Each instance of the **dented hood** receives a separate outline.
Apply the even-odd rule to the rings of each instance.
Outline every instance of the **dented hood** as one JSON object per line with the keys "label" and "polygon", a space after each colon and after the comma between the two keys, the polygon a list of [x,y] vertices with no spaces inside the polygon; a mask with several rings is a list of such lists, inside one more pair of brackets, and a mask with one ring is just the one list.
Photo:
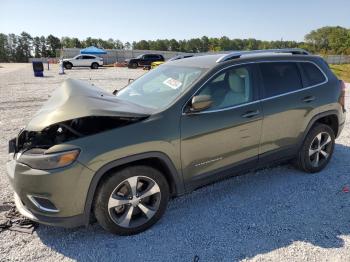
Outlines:
{"label": "dented hood", "polygon": [[68,79],[58,88],[54,91],[48,101],[43,106],[34,116],[32,120],[26,125],[26,130],[33,131],[40,131],[49,126],[57,123],[78,118],[93,116],[107,116],[131,118],[146,117],[152,114],[152,109],[147,108],[119,99],[115,96],[97,87],[83,81]]}

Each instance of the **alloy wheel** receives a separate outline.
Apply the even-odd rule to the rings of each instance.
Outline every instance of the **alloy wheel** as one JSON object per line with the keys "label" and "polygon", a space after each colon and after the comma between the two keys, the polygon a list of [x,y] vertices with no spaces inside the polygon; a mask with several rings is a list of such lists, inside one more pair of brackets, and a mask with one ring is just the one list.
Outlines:
{"label": "alloy wheel", "polygon": [[111,218],[117,225],[126,228],[133,228],[144,224],[150,220],[156,213],[160,205],[161,195],[160,189],[157,183],[151,178],[144,176],[133,176],[122,181],[115,189],[110,196],[108,203],[108,211]]}
{"label": "alloy wheel", "polygon": [[318,167],[324,163],[327,160],[330,155],[332,148],[332,140],[330,135],[326,132],[322,132],[318,134],[317,134],[313,140],[312,141],[309,150],[309,158],[310,162],[313,167]]}

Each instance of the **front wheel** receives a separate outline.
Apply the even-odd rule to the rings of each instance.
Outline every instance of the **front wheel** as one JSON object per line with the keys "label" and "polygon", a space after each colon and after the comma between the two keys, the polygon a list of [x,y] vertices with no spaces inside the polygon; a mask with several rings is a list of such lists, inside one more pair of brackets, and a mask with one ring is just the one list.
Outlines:
{"label": "front wheel", "polygon": [[312,173],[318,172],[325,168],[332,156],[334,150],[335,140],[335,136],[333,131],[328,125],[322,124],[317,124],[310,130],[306,137],[301,149],[298,154],[297,160],[297,164],[300,169],[307,172]]}
{"label": "front wheel", "polygon": [[70,63],[65,63],[64,65],[65,69],[69,69],[68,70],[72,69],[73,65]]}
{"label": "front wheel", "polygon": [[121,170],[109,176],[101,185],[98,190],[94,204],[94,212],[97,220],[103,228],[112,233],[120,235],[131,235],[139,233],[146,230],[158,221],[164,213],[166,209],[169,197],[169,187],[165,178],[158,170],[147,166],[132,166]]}
{"label": "front wheel", "polygon": [[92,63],[91,68],[92,69],[98,69],[99,66],[98,63]]}

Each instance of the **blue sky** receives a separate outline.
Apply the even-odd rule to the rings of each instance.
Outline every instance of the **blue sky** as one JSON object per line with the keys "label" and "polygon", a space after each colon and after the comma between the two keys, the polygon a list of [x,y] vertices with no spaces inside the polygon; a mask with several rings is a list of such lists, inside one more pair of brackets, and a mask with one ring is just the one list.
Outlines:
{"label": "blue sky", "polygon": [[76,0],[21,0],[0,0],[0,33],[19,33],[25,30],[33,36],[52,34],[59,37],[65,36],[76,37],[83,39],[89,36],[104,39],[110,38],[119,39],[124,42],[145,39],[162,39],[166,38],[185,39],[206,35],[210,37],[219,37],[225,35],[231,38],[254,38],[264,40],[303,40],[305,34],[316,28],[328,25],[332,26],[339,25],[350,29],[350,0],[291,0],[287,1],[267,0],[217,0],[213,1],[199,0],[174,0],[170,1],[162,0],[133,0],[129,1],[95,0],[80,1]]}

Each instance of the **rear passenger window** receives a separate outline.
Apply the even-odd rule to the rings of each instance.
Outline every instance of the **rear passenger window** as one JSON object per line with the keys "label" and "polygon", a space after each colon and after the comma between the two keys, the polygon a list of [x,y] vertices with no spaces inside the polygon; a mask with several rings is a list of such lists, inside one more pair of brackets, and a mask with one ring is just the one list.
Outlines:
{"label": "rear passenger window", "polygon": [[320,70],[318,67],[311,63],[305,62],[304,63],[300,63],[301,68],[302,68],[305,84],[306,88],[307,87],[319,84],[324,82],[326,79],[324,75]]}
{"label": "rear passenger window", "polygon": [[298,68],[296,63],[290,62],[272,62],[270,63],[263,63],[259,64],[262,75],[264,87],[264,97],[266,98],[282,94],[289,92],[298,90],[302,88],[302,83]]}

